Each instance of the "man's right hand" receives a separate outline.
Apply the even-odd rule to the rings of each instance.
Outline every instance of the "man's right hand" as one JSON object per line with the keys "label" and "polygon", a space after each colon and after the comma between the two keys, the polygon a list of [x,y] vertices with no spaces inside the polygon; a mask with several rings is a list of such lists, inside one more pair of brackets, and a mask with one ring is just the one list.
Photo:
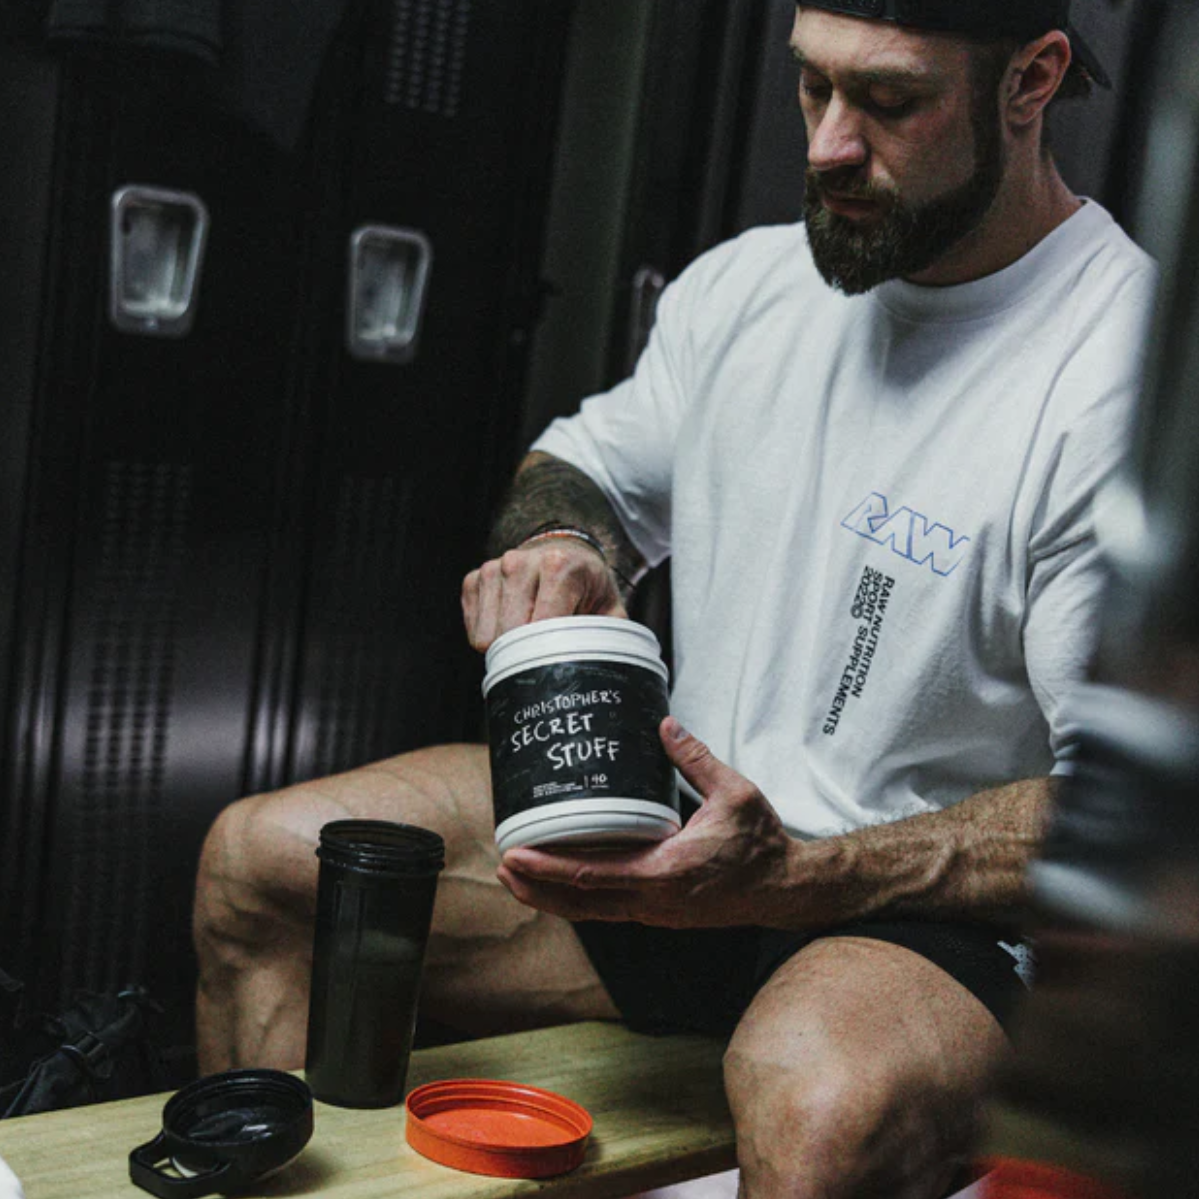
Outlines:
{"label": "man's right hand", "polygon": [[507,551],[466,576],[462,588],[462,604],[467,635],[472,646],[482,653],[500,636],[513,628],[546,618],[577,615],[600,615],[628,618],[615,578],[601,554],[580,539],[564,536],[537,540]]}

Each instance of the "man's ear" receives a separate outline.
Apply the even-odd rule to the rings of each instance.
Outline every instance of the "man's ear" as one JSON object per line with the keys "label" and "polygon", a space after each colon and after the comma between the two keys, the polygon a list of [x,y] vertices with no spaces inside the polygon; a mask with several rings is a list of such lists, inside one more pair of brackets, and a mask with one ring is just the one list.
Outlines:
{"label": "man's ear", "polygon": [[1015,127],[1026,127],[1043,114],[1046,107],[1060,88],[1072,60],[1072,52],[1068,37],[1063,31],[1054,30],[1026,45],[1013,56],[1006,84],[1007,91],[1004,106],[1005,117]]}

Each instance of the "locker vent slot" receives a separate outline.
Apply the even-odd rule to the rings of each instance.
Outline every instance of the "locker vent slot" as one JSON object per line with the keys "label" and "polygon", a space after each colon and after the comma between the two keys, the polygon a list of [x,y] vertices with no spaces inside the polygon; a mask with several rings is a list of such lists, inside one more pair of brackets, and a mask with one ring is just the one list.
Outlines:
{"label": "locker vent slot", "polygon": [[331,586],[317,602],[321,641],[325,649],[318,687],[314,774],[324,775],[358,765],[392,751],[386,740],[394,723],[398,695],[410,681],[405,679],[398,648],[413,632],[405,614],[411,607],[403,595],[406,567],[404,555],[411,501],[412,481],[352,478],[344,480],[338,502],[333,544],[323,575]]}
{"label": "locker vent slot", "polygon": [[451,118],[458,114],[472,0],[394,0],[393,23],[387,69],[385,99],[387,104]]}
{"label": "locker vent slot", "polygon": [[186,535],[192,503],[192,468],[162,464],[109,463],[105,473],[96,573],[90,594],[90,658],[80,796],[69,839],[72,908],[65,925],[63,1001],[78,987],[104,991],[144,976],[146,950],[154,945],[155,900],[151,870],[159,837]]}

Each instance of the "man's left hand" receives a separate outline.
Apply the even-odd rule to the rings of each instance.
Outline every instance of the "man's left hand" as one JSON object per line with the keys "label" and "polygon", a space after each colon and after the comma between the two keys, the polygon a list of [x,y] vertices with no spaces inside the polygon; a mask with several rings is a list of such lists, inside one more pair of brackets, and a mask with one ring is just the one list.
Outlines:
{"label": "man's left hand", "polygon": [[710,927],[776,923],[788,882],[789,855],[799,844],[787,835],[775,810],[754,784],[717,759],[701,741],[687,733],[674,717],[667,717],[659,731],[669,759],[702,798],[702,806],[679,833],[653,845],[628,850],[580,853],[567,850],[513,849],[504,855],[498,877],[517,899],[530,906],[573,920],[631,921],[666,927]]}

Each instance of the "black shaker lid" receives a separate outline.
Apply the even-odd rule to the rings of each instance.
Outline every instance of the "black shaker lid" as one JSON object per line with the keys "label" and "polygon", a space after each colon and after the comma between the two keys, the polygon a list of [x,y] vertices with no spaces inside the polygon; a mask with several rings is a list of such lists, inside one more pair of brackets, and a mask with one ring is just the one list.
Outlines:
{"label": "black shaker lid", "polygon": [[129,1159],[130,1180],[143,1189],[163,1199],[192,1199],[242,1188],[287,1164],[301,1152],[311,1137],[314,1125],[312,1093],[306,1082],[290,1074],[270,1069],[232,1070],[199,1079],[173,1095],[164,1106],[161,1132],[151,1141],[132,1150]]}
{"label": "black shaker lid", "polygon": [[342,820],[328,823],[322,827],[316,856],[352,869],[390,875],[424,875],[438,872],[444,867],[445,849],[443,837],[431,830],[408,824],[375,820]]}

